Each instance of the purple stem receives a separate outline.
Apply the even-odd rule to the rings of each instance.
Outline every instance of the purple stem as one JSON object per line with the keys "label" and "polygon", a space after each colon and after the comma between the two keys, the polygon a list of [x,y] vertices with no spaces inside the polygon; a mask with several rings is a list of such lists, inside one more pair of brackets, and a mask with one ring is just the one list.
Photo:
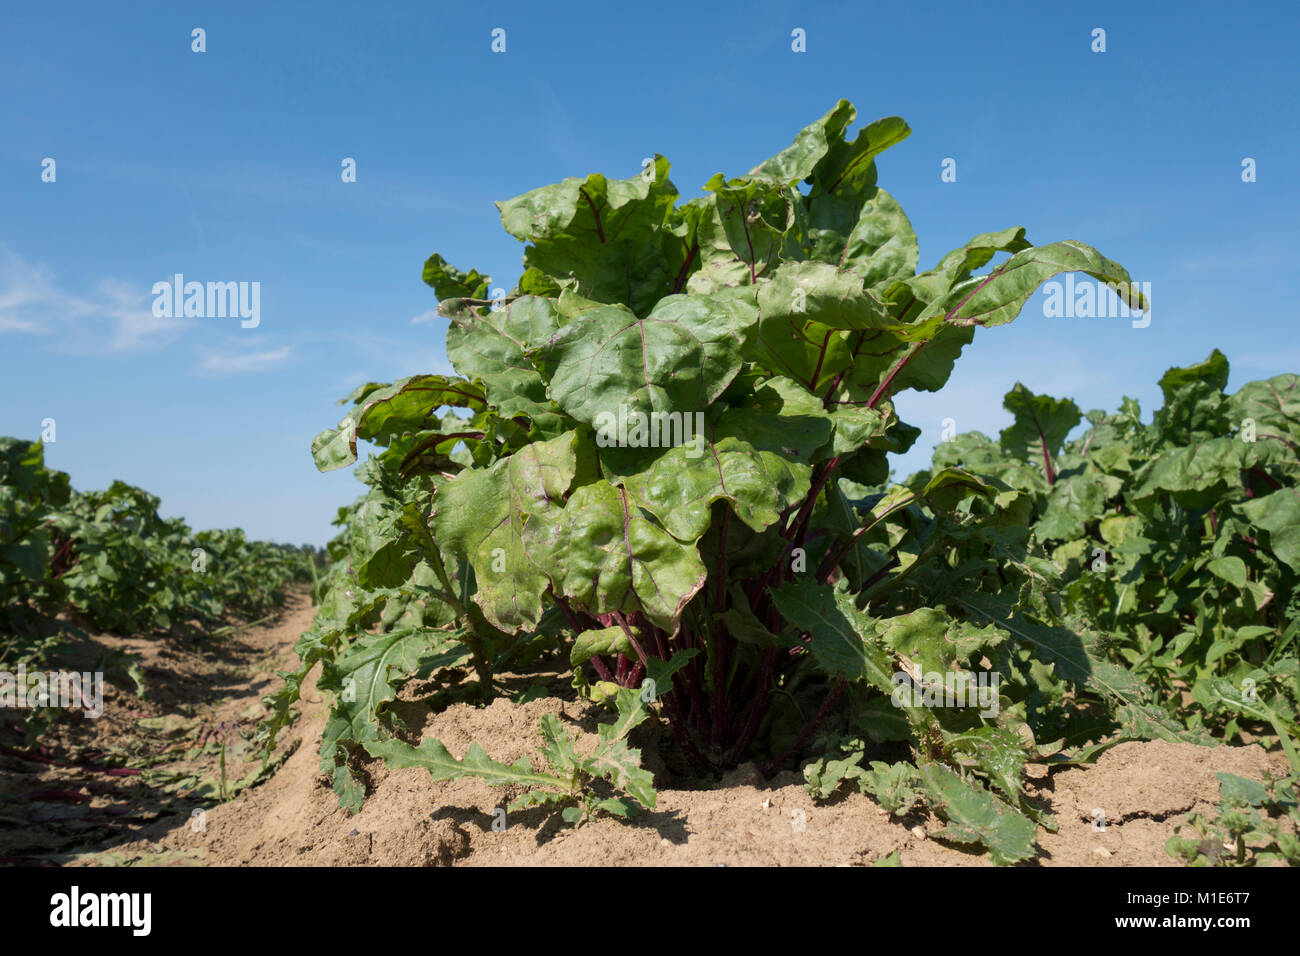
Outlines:
{"label": "purple stem", "polygon": [[827,696],[817,713],[786,752],[768,765],[763,771],[764,776],[771,776],[778,767],[791,757],[797,755],[828,714],[847,684],[847,680],[841,679]]}

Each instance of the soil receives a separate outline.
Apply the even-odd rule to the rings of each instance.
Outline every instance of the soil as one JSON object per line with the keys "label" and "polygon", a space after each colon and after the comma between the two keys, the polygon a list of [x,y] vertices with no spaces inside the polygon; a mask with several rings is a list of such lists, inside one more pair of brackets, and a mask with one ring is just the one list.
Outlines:
{"label": "soil", "polygon": [[[658,751],[668,740],[649,722],[632,735],[660,789],[657,806],[630,822],[600,816],[574,829],[548,808],[497,814],[516,794],[472,779],[435,783],[423,769],[390,770],[380,761],[365,762],[370,796],[356,816],[341,809],[319,767],[318,746],[328,707],[310,675],[296,721],[285,731],[265,774],[253,737],[266,709],[260,700],[279,685],[275,672],[293,666],[292,645],[312,619],[306,594],[294,593],[277,620],[214,641],[96,636],[81,652],[88,668],[108,650],[125,650],[141,658],[146,694],[105,685],[105,715],[97,720],[66,716],[42,734],[42,749],[25,753],[15,711],[0,711],[0,862],[25,864],[114,865],[863,865],[896,855],[902,866],[989,865],[986,854],[935,840],[940,821],[923,813],[893,819],[871,799],[853,792],[816,804],[792,770],[765,781],[752,765],[743,766],[707,789],[679,789]],[[1031,768],[1028,795],[1057,817],[1059,832],[1040,831],[1040,852],[1030,865],[1173,866],[1163,844],[1190,812],[1210,812],[1219,799],[1216,771],[1262,780],[1286,775],[1286,760],[1258,745],[1209,747],[1153,741],[1119,744],[1087,768]],[[461,703],[435,713],[413,700],[398,706],[412,736],[436,736],[458,757],[476,740],[496,759],[511,762],[535,749],[540,716],[553,713],[573,727],[592,732],[597,714],[556,672],[504,676],[505,690],[515,698],[531,687],[526,704],[503,696],[482,707]],[[225,750],[225,801],[222,797],[221,752]],[[1094,826],[1100,809],[1106,825]]]}

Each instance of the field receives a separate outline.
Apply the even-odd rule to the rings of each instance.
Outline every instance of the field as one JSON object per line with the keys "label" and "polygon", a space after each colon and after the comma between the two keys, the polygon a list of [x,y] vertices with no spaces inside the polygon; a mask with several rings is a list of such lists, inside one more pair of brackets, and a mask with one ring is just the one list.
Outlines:
{"label": "field", "polygon": [[[500,795],[477,780],[438,784],[416,771],[388,771],[376,760],[367,769],[375,792],[358,816],[341,809],[319,776],[316,752],[328,709],[309,681],[302,716],[282,745],[268,780],[236,790],[236,781],[261,772],[260,755],[247,743],[263,713],[260,701],[276,669],[294,661],[290,646],[311,620],[310,602],[300,593],[292,595],[281,620],[223,639],[209,654],[102,636],[96,644],[140,652],[150,686],[194,687],[215,669],[229,676],[204,688],[196,708],[185,698],[142,701],[123,691],[109,696],[111,720],[73,723],[45,746],[73,767],[21,759],[8,749],[3,760],[5,796],[43,791],[21,815],[23,827],[0,830],[0,855],[13,862],[100,866],[153,865],[683,865],[862,865],[895,858],[901,865],[982,865],[986,856],[926,838],[943,824],[926,812],[895,819],[858,792],[821,804],[811,799],[799,775],[789,770],[766,782],[747,764],[705,789],[662,788],[657,809],[631,824],[605,819],[573,831],[535,811],[519,813],[504,831],[491,828]],[[1208,747],[1158,741],[1120,743],[1090,767],[1031,772],[1030,789],[1064,824],[1058,834],[1043,834],[1034,863],[1074,866],[1177,866],[1164,845],[1190,813],[1211,814],[1220,799],[1216,771],[1262,780],[1286,773],[1285,760],[1257,745]],[[546,713],[591,730],[600,710],[569,695],[563,675],[553,670],[507,677],[516,697],[539,682],[554,694],[519,705],[507,694],[485,709],[461,704],[436,714],[413,699],[401,711],[413,730],[465,747],[475,739],[511,760],[527,754],[527,732]],[[227,765],[233,798],[211,806],[198,830],[190,808],[211,805],[194,794],[219,787],[218,749],[199,745],[203,730],[225,722],[237,726]],[[142,776],[111,777],[84,767],[88,756],[141,768]],[[648,765],[665,775],[659,734],[642,739]],[[1105,829],[1094,827],[1094,809],[1111,808]],[[12,802],[5,821],[16,823]]]}
{"label": "field", "polygon": [[[241,531],[193,532],[139,487],[82,493],[45,465],[42,443],[6,438],[0,448],[0,598],[4,598],[0,741],[0,855],[10,863],[100,865],[497,864],[1282,866],[1300,863],[1300,596],[1300,376],[1285,372],[1229,390],[1229,360],[1217,349],[1195,365],[1153,368],[1164,403],[1147,416],[1133,398],[1101,411],[1009,381],[1003,403],[1013,422],[998,435],[947,434],[926,469],[902,476],[891,465],[920,435],[894,408],[900,392],[940,392],[977,333],[992,340],[1056,276],[1079,276],[1138,317],[1150,312],[1148,293],[1121,265],[1073,238],[1035,246],[1020,226],[982,233],[921,269],[918,237],[898,201],[877,184],[876,159],[912,132],[896,115],[850,129],[857,111],[843,99],[743,177],[713,176],[704,197],[681,203],[662,155],[630,179],[570,178],[498,204],[503,228],[526,246],[519,285],[498,296],[489,276],[430,255],[423,274],[446,321],[451,372],[362,384],[343,400],[344,418],[309,443],[320,472],[354,466],[365,492],[337,513],[338,534],[324,551],[249,541]],[[67,701],[31,675],[85,673]]]}

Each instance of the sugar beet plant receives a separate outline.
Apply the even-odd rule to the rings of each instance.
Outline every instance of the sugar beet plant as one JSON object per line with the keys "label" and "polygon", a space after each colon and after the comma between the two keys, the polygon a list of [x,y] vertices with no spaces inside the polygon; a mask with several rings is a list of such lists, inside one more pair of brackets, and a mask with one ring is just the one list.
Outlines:
{"label": "sugar beet plant", "polygon": [[[1166,402],[1145,425],[1135,400],[1126,399],[1118,413],[1090,411],[1085,418],[1073,401],[1034,394],[1018,384],[1005,400],[1016,421],[995,442],[976,432],[956,436],[936,449],[934,468],[963,467],[1003,482],[1027,495],[1031,508],[1025,520],[1036,542],[1052,560],[1052,582],[1032,597],[1042,615],[1057,615],[1074,631],[1106,635],[1115,659],[1150,691],[1157,709],[1127,715],[1147,723],[1150,733],[1175,739],[1236,738],[1243,728],[1275,739],[1300,778],[1300,723],[1300,494],[1300,380],[1292,373],[1250,383],[1227,395],[1228,361],[1217,349],[1203,363],[1169,370],[1159,381]],[[1041,723],[1059,725],[1067,739],[1091,732],[1086,721],[1065,729],[1061,687],[1040,682],[1033,699],[1043,710]],[[914,489],[933,479],[932,471],[908,479]],[[1064,439],[1085,420],[1088,427],[1076,440]]]}
{"label": "sugar beet plant", "polygon": [[[398,760],[390,702],[404,680],[469,664],[479,693],[491,693],[494,673],[550,646],[567,646],[577,684],[595,698],[646,685],[647,675],[672,662],[663,686],[649,688],[678,745],[682,765],[707,775],[753,759],[774,770],[802,753],[832,710],[911,740],[953,839],[985,840],[1000,860],[1031,854],[1034,810],[1020,794],[1020,766],[1037,752],[1027,699],[996,695],[985,711],[927,705],[922,685],[954,669],[1056,668],[1100,706],[1146,710],[1140,691],[1088,636],[1034,616],[1024,601],[1045,582],[1047,559],[1030,551],[1027,493],[956,467],[939,469],[918,487],[883,492],[889,453],[906,451],[919,432],[898,420],[891,398],[905,389],[939,390],[977,327],[1007,324],[1046,278],[1075,270],[1117,287],[1135,309],[1145,306],[1122,267],[1075,240],[1032,247],[1021,227],[981,234],[919,274],[917,237],[897,201],[876,184],[876,156],[910,134],[901,118],[880,119],[846,138],[855,110],[842,100],[783,151],[739,178],[712,177],[706,197],[679,204],[663,156],[629,179],[572,178],[498,204],[503,227],[526,245],[523,274],[512,293],[488,300],[489,277],[430,256],[423,271],[449,321],[446,351],[458,375],[424,375],[356,390],[344,421],[312,442],[322,471],[354,463],[360,438],[379,449],[360,469],[370,491],[347,512],[321,614],[299,646],[304,667],[288,677],[271,731],[283,724],[308,668],[322,661],[321,686],[337,694],[321,757],[345,804],[359,805],[358,744]],[[916,676],[916,693],[891,706],[899,672]]]}

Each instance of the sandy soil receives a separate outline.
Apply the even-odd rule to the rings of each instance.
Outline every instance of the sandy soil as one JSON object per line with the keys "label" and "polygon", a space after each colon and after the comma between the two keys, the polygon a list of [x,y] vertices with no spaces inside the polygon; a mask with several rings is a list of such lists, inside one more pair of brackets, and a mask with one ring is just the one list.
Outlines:
{"label": "sandy soil", "polygon": [[[327,707],[311,678],[304,690],[300,716],[282,738],[271,773],[261,777],[250,739],[265,710],[259,700],[275,686],[274,671],[292,664],[291,645],[310,620],[312,608],[298,593],[278,621],[199,648],[106,638],[143,656],[151,693],[145,702],[119,690],[106,695],[105,718],[65,720],[38,761],[16,755],[11,713],[0,712],[0,857],[4,862],[97,865],[862,865],[897,854],[903,865],[988,865],[986,856],[931,839],[941,822],[923,813],[892,819],[869,798],[853,793],[815,804],[793,771],[765,781],[752,766],[741,767],[710,789],[677,789],[659,754],[662,729],[647,723],[632,736],[660,786],[658,806],[630,823],[601,817],[573,829],[544,808],[515,813],[494,830],[494,813],[516,794],[472,780],[434,783],[423,770],[389,770],[380,760],[365,763],[372,794],[356,816],[343,811],[318,768],[318,745]],[[1206,748],[1158,741],[1122,744],[1104,753],[1093,767],[1031,772],[1030,794],[1058,818],[1059,833],[1040,832],[1039,865],[1175,866],[1162,846],[1191,811],[1208,812],[1218,800],[1217,770],[1259,779],[1285,775],[1285,759],[1258,746]],[[437,736],[458,756],[476,739],[497,760],[512,761],[536,748],[537,720],[550,712],[577,729],[593,730],[596,712],[565,689],[565,680],[549,674],[549,695],[521,705],[503,697],[483,708],[460,703],[436,714],[413,702],[401,707],[414,736]],[[220,802],[219,744],[211,732],[224,729],[228,802]],[[118,776],[96,768],[110,765],[140,772]],[[1096,808],[1105,812],[1104,830],[1092,826]],[[535,673],[519,680],[519,689],[539,679]]]}

